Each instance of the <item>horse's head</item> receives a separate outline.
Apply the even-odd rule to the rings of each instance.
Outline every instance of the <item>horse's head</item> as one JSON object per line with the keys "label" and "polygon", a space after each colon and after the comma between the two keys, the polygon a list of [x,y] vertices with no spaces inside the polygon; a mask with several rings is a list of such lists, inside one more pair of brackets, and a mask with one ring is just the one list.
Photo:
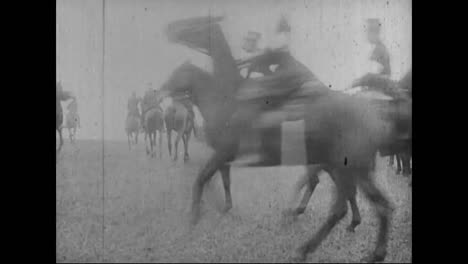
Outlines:
{"label": "horse's head", "polygon": [[224,18],[220,17],[196,17],[198,18],[193,18],[181,20],[170,23],[167,27],[165,32],[168,37],[169,41],[176,43],[182,44],[186,46],[197,50],[203,53],[208,55],[210,52],[211,43],[214,33],[222,32],[218,23]]}
{"label": "horse's head", "polygon": [[194,93],[194,88],[203,81],[210,77],[209,73],[206,72],[194,65],[189,62],[185,62],[180,66],[173,71],[169,78],[163,85],[160,90],[161,98],[164,98],[169,96],[175,99],[188,99],[192,100],[192,97]]}

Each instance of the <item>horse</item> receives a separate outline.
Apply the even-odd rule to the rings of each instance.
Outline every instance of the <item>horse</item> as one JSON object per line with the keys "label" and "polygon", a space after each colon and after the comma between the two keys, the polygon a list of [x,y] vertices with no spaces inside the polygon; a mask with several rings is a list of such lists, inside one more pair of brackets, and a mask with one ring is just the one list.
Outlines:
{"label": "horse", "polygon": [[58,132],[59,138],[59,146],[57,150],[56,148],[56,163],[57,161],[57,157],[60,152],[64,142],[63,141],[62,132],[63,114],[63,110],[60,102],[62,101],[66,101],[75,97],[68,91],[63,91],[63,89],[60,82],[57,82],[56,87],[56,131]]}
{"label": "horse", "polygon": [[131,150],[131,143],[132,135],[134,138],[134,144],[138,144],[138,135],[140,131],[140,117],[137,116],[129,113],[127,116],[125,124],[125,129],[127,136],[128,140],[129,150]]}
{"label": "horse", "polygon": [[[153,95],[142,102],[142,109],[144,109],[143,118],[143,126],[145,133],[145,137],[146,153],[152,157],[154,157],[155,153],[153,149],[156,145],[156,135],[159,131],[159,154],[162,159],[162,137],[164,129],[164,112],[160,105],[160,102],[158,93],[154,93]],[[146,105],[145,102],[150,102],[150,105]],[[146,141],[149,136],[149,142]],[[148,149],[148,142],[150,147]]]}
{"label": "horse", "polygon": [[68,129],[69,138],[72,145],[75,141],[76,137],[76,131],[78,126],[79,128],[80,124],[80,120],[79,116],[77,112],[77,108],[76,99],[72,99],[74,100],[67,106],[68,111],[66,117],[66,126]]}
{"label": "horse", "polygon": [[182,138],[184,146],[184,162],[189,161],[188,146],[192,130],[195,134],[194,123],[194,117],[193,115],[182,102],[174,98],[171,105],[166,108],[164,115],[165,125],[166,125],[167,139],[169,155],[172,156],[172,141],[171,136],[173,131],[177,132],[177,136],[176,138],[174,147],[175,147],[174,161],[177,161],[178,157],[178,145],[181,138]]}
{"label": "horse", "polygon": [[[316,88],[308,97],[304,113],[304,129],[306,150],[307,176],[312,176],[322,169],[330,171],[336,187],[336,198],[329,217],[316,234],[298,249],[296,260],[304,261],[308,253],[314,252],[335,226],[347,213],[346,201],[353,195],[358,185],[377,211],[379,222],[379,230],[376,248],[363,260],[372,262],[385,260],[392,207],[382,191],[376,186],[371,177],[376,153],[381,146],[392,145],[395,135],[392,122],[381,117],[376,108],[365,99],[352,97],[345,94],[327,89]],[[242,115],[244,119],[236,118],[238,110],[243,110],[243,103],[235,99],[238,88],[245,84],[241,77],[219,23],[222,17],[205,17],[177,21],[168,25],[166,33],[171,42],[184,44],[212,57],[214,73],[210,74],[193,65],[184,64],[173,72],[162,88],[163,93],[172,96],[179,94],[189,94],[193,102],[199,109],[205,121],[205,129],[207,142],[215,151],[200,171],[193,186],[191,216],[192,226],[199,222],[201,196],[205,185],[219,169],[221,173],[225,192],[225,207],[223,211],[227,212],[233,206],[230,191],[230,162],[236,158],[240,140],[245,136],[245,118],[254,119],[260,114],[252,111],[250,115]]]}
{"label": "horse", "polygon": [[[365,86],[382,93],[390,95],[392,99],[391,101],[373,100],[378,104],[383,104],[383,109],[410,109],[412,93],[412,70],[409,70],[400,80],[396,81],[386,78],[379,77],[378,75],[372,74],[368,74],[354,82],[353,87],[358,86]],[[412,153],[411,146],[411,142],[403,142],[399,148],[394,148],[387,154],[390,155],[389,165],[392,166],[396,157],[397,164],[397,174],[403,172],[404,177],[411,174],[411,169],[410,162]],[[405,132],[405,131],[411,133],[411,126],[407,126],[412,122],[407,120],[397,120],[397,125],[399,130]],[[396,115],[393,113],[386,113],[392,115]],[[410,118],[411,118],[411,115],[406,115]]]}

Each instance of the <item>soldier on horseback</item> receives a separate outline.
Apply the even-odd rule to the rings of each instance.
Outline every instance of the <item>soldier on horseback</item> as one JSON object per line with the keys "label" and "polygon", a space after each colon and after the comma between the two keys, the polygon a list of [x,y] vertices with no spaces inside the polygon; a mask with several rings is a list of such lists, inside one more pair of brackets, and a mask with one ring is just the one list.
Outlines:
{"label": "soldier on horseback", "polygon": [[128,114],[128,115],[132,115],[138,117],[138,118],[140,117],[140,113],[138,108],[138,104],[140,101],[139,97],[138,99],[135,92],[132,92],[132,94],[130,98],[129,97],[127,106]]}
{"label": "soldier on horseback", "polygon": [[145,128],[145,123],[144,121],[145,115],[150,109],[157,108],[161,108],[160,105],[160,99],[156,90],[152,89],[151,84],[148,84],[147,90],[146,91],[143,97],[141,105],[142,114],[141,115],[141,123],[143,128]]}
{"label": "soldier on horseback", "polygon": [[[247,73],[247,79],[252,72],[259,72],[265,76],[254,79],[258,85],[251,87],[247,86],[239,92],[239,98],[245,102],[246,106],[242,111],[246,116],[253,111],[263,113],[264,125],[260,125],[262,159],[259,163],[251,164],[256,166],[271,165],[276,165],[280,163],[281,143],[281,125],[282,121],[294,119],[301,119],[300,111],[295,110],[301,108],[301,104],[300,100],[313,93],[319,93],[328,89],[307,67],[295,59],[291,54],[286,43],[282,42],[278,47],[270,48],[266,48],[263,54],[247,61],[250,62]],[[285,37],[287,38],[291,28],[284,17],[282,17],[277,27],[276,31],[278,38]],[[278,67],[272,72],[271,68],[274,64]],[[285,107],[286,103],[290,106]],[[246,63],[245,61],[238,64]]]}
{"label": "soldier on horseback", "polygon": [[388,51],[386,47],[383,43],[380,37],[381,24],[379,20],[374,18],[370,18],[372,19],[367,19],[367,23],[366,32],[368,41],[374,46],[370,56],[370,60],[376,63],[378,68],[374,73],[368,73],[362,77],[355,80],[352,84],[351,88],[362,86],[368,89],[378,89],[382,92],[393,97],[394,97],[397,89],[398,89],[394,82],[390,78],[391,72],[390,61],[390,57]]}

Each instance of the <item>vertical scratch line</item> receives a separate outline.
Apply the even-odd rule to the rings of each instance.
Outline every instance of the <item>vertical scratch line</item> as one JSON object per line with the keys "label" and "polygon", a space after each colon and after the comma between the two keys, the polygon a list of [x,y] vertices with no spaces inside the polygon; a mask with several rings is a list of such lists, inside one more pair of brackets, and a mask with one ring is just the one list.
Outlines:
{"label": "vertical scratch line", "polygon": [[105,0],[103,0],[102,5],[102,81],[101,100],[102,100],[101,104],[102,108],[101,110],[102,124],[102,130],[101,128],[102,136],[102,250],[103,256],[105,249],[105,161],[104,163],[105,156],[104,123],[104,112],[105,106],[104,108],[105,84],[105,44]]}

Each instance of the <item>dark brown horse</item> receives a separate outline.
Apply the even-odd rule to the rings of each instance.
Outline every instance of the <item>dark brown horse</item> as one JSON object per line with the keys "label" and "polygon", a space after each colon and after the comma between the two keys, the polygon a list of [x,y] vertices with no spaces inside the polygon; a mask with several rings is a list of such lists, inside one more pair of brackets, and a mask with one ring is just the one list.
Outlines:
{"label": "dark brown horse", "polygon": [[[159,134],[159,155],[162,159],[162,139],[164,128],[163,110],[159,107],[149,109],[145,113],[144,119],[145,125],[145,133],[146,153],[152,157],[154,157],[155,153],[153,149],[156,145],[156,135]],[[149,142],[146,141],[149,137]],[[148,148],[148,142],[150,146]]]}
{"label": "dark brown horse", "polygon": [[56,151],[56,160],[57,162],[57,157],[63,145],[62,129],[63,119],[63,111],[61,103],[61,101],[66,101],[75,97],[70,92],[66,91],[64,91],[60,82],[57,82],[56,85],[56,131],[58,132],[59,138],[59,146],[57,150]]}
{"label": "dark brown horse", "polygon": [[125,129],[127,136],[128,140],[129,150],[131,150],[132,140],[132,135],[134,140],[133,139],[134,144],[138,144],[138,135],[140,131],[140,117],[131,113],[128,113],[127,116],[125,124]]}
{"label": "dark brown horse", "polygon": [[[316,175],[317,171],[323,169],[330,171],[337,189],[337,198],[332,208],[332,212],[326,222],[314,237],[305,243],[299,250],[299,259],[304,260],[308,252],[313,252],[342,218],[346,215],[347,209],[346,201],[354,195],[357,186],[361,187],[362,191],[376,209],[380,223],[376,249],[365,260],[373,262],[383,260],[386,255],[391,207],[387,199],[374,183],[371,175],[377,150],[385,146],[390,146],[397,138],[392,121],[384,119],[375,106],[364,99],[353,97],[326,89],[315,89],[308,98],[304,115],[307,164],[307,176]],[[171,41],[192,47],[212,57],[214,74],[209,74],[192,65],[184,65],[175,70],[162,89],[172,96],[179,94],[190,94],[192,100],[198,107],[205,121],[206,142],[214,149],[214,153],[198,175],[193,188],[192,223],[197,223],[200,215],[200,204],[203,188],[217,170],[221,171],[226,199],[225,211],[232,207],[230,188],[230,163],[237,155],[240,140],[248,135],[245,124],[258,117],[259,113],[252,111],[250,115],[241,115],[252,120],[238,119],[236,113],[240,110],[245,110],[243,103],[236,100],[236,92],[243,82],[220,27],[217,23],[222,18],[197,18],[176,22],[169,25],[167,32]]]}
{"label": "dark brown horse", "polygon": [[172,156],[172,140],[171,135],[174,130],[177,134],[174,147],[174,161],[177,161],[178,157],[178,145],[181,138],[183,140],[184,148],[184,162],[187,162],[189,160],[188,147],[191,134],[194,129],[194,117],[193,113],[185,106],[183,102],[173,98],[172,104],[167,108],[164,115],[165,125],[166,125],[167,139],[169,155]]}

